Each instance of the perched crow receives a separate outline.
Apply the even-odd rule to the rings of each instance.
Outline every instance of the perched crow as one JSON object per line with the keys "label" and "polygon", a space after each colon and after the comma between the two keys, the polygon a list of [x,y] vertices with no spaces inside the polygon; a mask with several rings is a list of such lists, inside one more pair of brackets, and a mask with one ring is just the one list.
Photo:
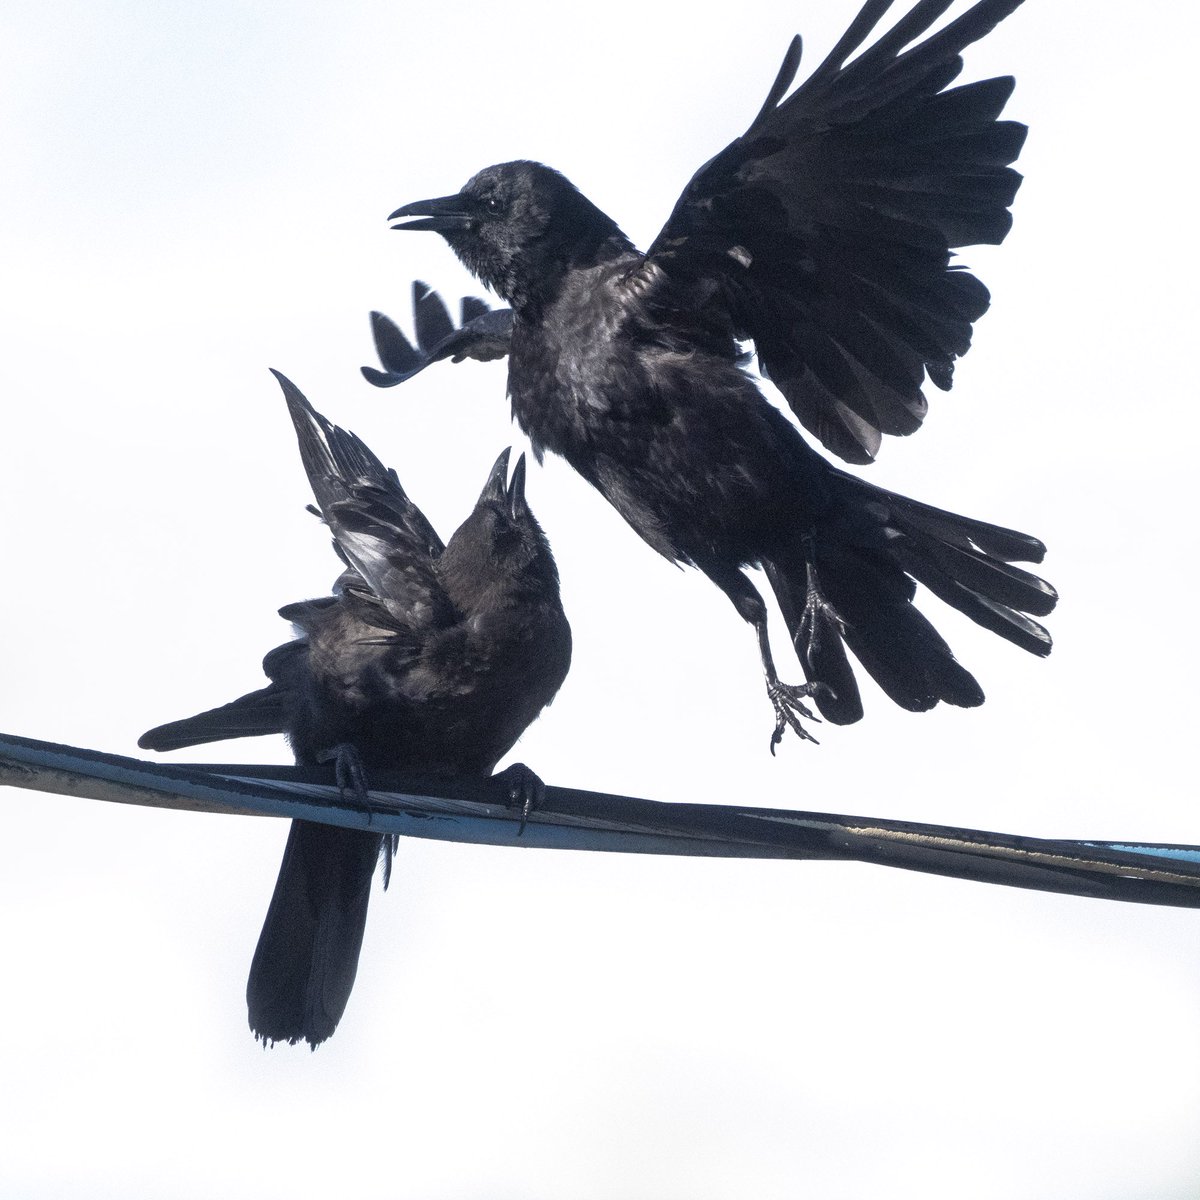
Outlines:
{"label": "perched crow", "polygon": [[[801,55],[795,38],[770,94],[749,129],[696,173],[648,253],[638,253],[616,224],[553,169],[521,160],[485,168],[454,195],[405,205],[390,215],[396,229],[438,231],[467,268],[511,305],[511,315],[470,311],[461,331],[427,304],[418,307],[418,340],[429,353],[398,354],[394,326],[376,315],[375,328],[386,371],[366,373],[378,385],[397,382],[434,357],[496,356],[510,322],[508,386],[514,413],[539,458],[548,449],[563,456],[664,556],[702,569],[755,629],[776,719],[772,750],[788,725],[803,737],[807,696],[836,724],[859,720],[863,710],[845,645],[896,703],[909,710],[982,703],[983,691],[912,602],[917,581],[980,624],[1037,655],[1051,650],[1048,632],[1025,614],[1046,615],[1057,599],[1051,586],[1011,562],[1041,560],[1045,547],[1033,537],[940,510],[872,486],[829,465],[764,397],[740,363],[738,341],[747,339],[803,424],[834,453],[859,464],[871,460],[884,433],[911,434],[924,416],[923,376],[944,389],[989,298],[984,286],[951,263],[951,247],[1003,240],[1020,177],[1006,165],[1019,153],[1025,127],[997,119],[1014,81],[997,78],[946,90],[961,68],[960,52],[1016,8],[1021,0],[983,0],[938,32],[924,36],[950,0],[920,0],[889,31],[861,50],[891,0],[869,0],[827,59],[785,100]],[[768,650],[765,603],[741,568],[764,566],[809,681],[798,686],[780,682]]]}
{"label": "perched crow", "polygon": [[[271,685],[216,709],[148,731],[138,742],[144,749],[167,750],[224,739],[285,733],[300,765],[335,761],[339,783],[363,795],[371,768],[409,770],[433,777],[486,777],[558,690],[568,672],[572,636],[560,602],[558,574],[548,543],[525,501],[523,456],[508,481],[509,450],[500,455],[473,510],[445,546],[396,478],[356,436],[328,423],[286,377],[276,373],[287,400],[310,484],[345,568],[330,597],[293,604],[279,611],[301,635],[268,654],[262,665]],[[265,1042],[307,1040],[314,1048],[334,1032],[353,987],[375,863],[383,855],[385,887],[395,846],[381,835],[293,821],[278,879],[250,971],[247,994],[251,1030]],[[529,805],[542,785],[519,764],[497,777],[510,799]]]}

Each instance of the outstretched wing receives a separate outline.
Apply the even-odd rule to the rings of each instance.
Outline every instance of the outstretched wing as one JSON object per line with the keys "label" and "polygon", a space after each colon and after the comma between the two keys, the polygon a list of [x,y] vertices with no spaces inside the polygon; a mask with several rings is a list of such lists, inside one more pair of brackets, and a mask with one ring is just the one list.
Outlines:
{"label": "outstretched wing", "polygon": [[451,624],[457,614],[437,578],[433,564],[445,547],[434,529],[404,491],[394,470],[385,467],[359,437],[334,425],[316,411],[294,384],[279,372],[273,371],[283,390],[297,434],[302,460],[321,515],[331,530],[339,554],[360,578],[367,594],[343,576],[340,582],[346,594],[377,602],[380,622],[401,631]]}
{"label": "outstretched wing", "polygon": [[753,339],[764,370],[783,393],[803,424],[833,452],[853,463],[871,462],[884,435],[915,432],[925,415],[924,375],[942,390],[950,388],[954,359],[968,350],[973,322],[987,310],[990,294],[976,278],[951,263],[951,248],[1003,241],[1012,221],[1008,210],[1022,179],[1011,167],[1025,139],[1025,126],[998,118],[1015,82],[1002,77],[948,89],[962,67],[961,52],[1017,8],[1023,0],[982,0],[935,34],[924,36],[953,0],[919,0],[890,30],[862,49],[893,0],[868,0],[848,30],[813,74],[784,100],[800,63],[801,39],[794,39],[768,98],[747,132],[695,173],[649,253],[649,262],[677,284],[696,285],[702,298],[715,294],[739,335]]}
{"label": "outstretched wing", "polygon": [[382,313],[371,312],[372,333],[383,370],[365,366],[361,368],[363,376],[376,387],[392,387],[407,380],[433,362],[448,358],[457,363],[467,358],[488,361],[508,355],[512,329],[512,311],[508,309],[491,310],[481,299],[466,297],[462,298],[460,324],[456,328],[441,297],[424,283],[416,281],[412,284],[416,346],[412,344],[395,323]]}

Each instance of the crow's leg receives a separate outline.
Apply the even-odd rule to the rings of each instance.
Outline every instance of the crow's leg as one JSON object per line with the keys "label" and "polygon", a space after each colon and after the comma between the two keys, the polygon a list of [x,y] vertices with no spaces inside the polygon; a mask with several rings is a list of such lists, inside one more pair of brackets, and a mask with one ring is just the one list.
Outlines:
{"label": "crow's leg", "polygon": [[810,557],[806,564],[806,590],[804,606],[799,619],[799,631],[805,642],[810,659],[815,658],[821,649],[823,622],[820,618],[824,618],[841,636],[845,636],[847,625],[832,605],[824,596],[814,564]]}
{"label": "crow's leg", "polygon": [[802,726],[799,718],[803,717],[816,722],[821,720],[801,701],[823,690],[829,690],[825,684],[818,682],[807,682],[799,685],[783,683],[777,676],[768,640],[765,613],[763,619],[754,623],[768,694],[776,713],[776,724],[770,740],[771,755],[782,741],[785,728],[789,727],[803,740],[809,740],[817,744],[817,739]]}
{"label": "crow's leg", "polygon": [[718,572],[705,571],[727,595],[738,612],[755,630],[768,694],[776,714],[776,722],[770,744],[771,754],[782,740],[785,729],[790,728],[803,740],[818,741],[801,725],[801,718],[819,722],[819,718],[803,703],[805,699],[821,692],[829,692],[827,685],[816,681],[798,685],[783,683],[778,677],[768,639],[766,607],[759,593],[740,570],[723,569]]}

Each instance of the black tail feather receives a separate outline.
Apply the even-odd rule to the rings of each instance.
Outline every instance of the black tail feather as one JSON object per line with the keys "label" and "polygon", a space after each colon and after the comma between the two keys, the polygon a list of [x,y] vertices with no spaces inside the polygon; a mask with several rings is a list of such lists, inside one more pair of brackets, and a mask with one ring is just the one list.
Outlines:
{"label": "black tail feather", "polygon": [[976,707],[984,702],[984,693],[972,674],[957,662],[948,646],[931,624],[916,608],[910,604],[893,610],[885,620],[846,626],[846,639],[851,649],[867,671],[894,703],[908,711],[927,711],[942,701],[958,707]]}
{"label": "black tail feather", "polygon": [[314,1048],[335,1032],[353,987],[364,932],[372,879],[385,839],[380,835],[293,821],[278,878],[251,967],[247,988],[248,1021],[254,1034],[265,1043],[306,1041]]}
{"label": "black tail feather", "polygon": [[1048,656],[1052,647],[1052,639],[1045,628],[1014,607],[984,593],[974,590],[948,572],[931,563],[910,547],[896,546],[898,563],[942,600],[979,624],[1025,650],[1041,657]]}
{"label": "black tail feather", "polygon": [[958,663],[948,645],[914,605],[917,582],[980,625],[1039,657],[1050,653],[1050,634],[1028,614],[1044,616],[1054,608],[1058,595],[1048,582],[1010,563],[1013,559],[1039,561],[1045,552],[1041,542],[1025,534],[924,505],[831,469],[835,515],[785,557],[764,564],[808,680],[823,682],[837,694],[834,700],[820,693],[814,698],[824,718],[841,725],[858,719],[863,711],[842,642],[895,703],[911,712],[929,709],[940,701],[967,708],[982,703],[985,695],[974,677]]}
{"label": "black tail feather", "polygon": [[896,526],[906,535],[906,539],[895,539],[906,550],[913,565],[905,568],[920,581],[929,585],[918,565],[922,558],[958,583],[999,603],[1026,613],[1043,616],[1049,614],[1057,604],[1057,594],[1051,586],[1035,575],[969,547],[965,548],[949,544],[927,534],[904,521],[895,521]]}
{"label": "black tail feather", "polygon": [[893,702],[909,711],[927,711],[940,701],[971,708],[983,702],[983,693],[974,677],[957,663],[948,645],[913,604],[914,585],[894,564],[870,551],[834,544],[816,547],[816,567],[811,573],[812,580],[841,619],[847,645]]}
{"label": "black tail feather", "polygon": [[[926,504],[876,486],[831,466],[830,471],[837,481],[836,488],[851,503],[870,504],[887,514],[889,520],[902,522],[950,545],[965,549],[975,548],[988,557],[1008,563],[1021,561],[1041,563],[1047,549],[1040,540],[1024,533],[971,518]],[[1043,581],[1038,581],[1053,595],[1053,589]]]}

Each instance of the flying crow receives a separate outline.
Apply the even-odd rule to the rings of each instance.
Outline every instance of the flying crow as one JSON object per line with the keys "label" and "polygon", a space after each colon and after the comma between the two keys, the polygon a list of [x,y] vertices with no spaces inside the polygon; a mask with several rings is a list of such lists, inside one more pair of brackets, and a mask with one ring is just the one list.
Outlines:
{"label": "flying crow", "polygon": [[[788,726],[804,738],[809,696],[828,720],[849,724],[863,713],[846,646],[894,702],[909,710],[981,704],[984,692],[913,602],[917,582],[988,629],[1039,656],[1050,652],[1050,635],[1031,617],[1049,613],[1057,598],[1049,584],[1010,563],[1042,560],[1044,545],[1028,535],[944,511],[870,485],[830,465],[764,397],[744,367],[738,342],[747,340],[803,425],[833,453],[856,464],[871,461],[884,434],[911,434],[925,416],[924,378],[945,389],[989,296],[982,283],[952,263],[952,247],[1003,240],[1020,177],[1009,167],[1024,140],[1024,126],[997,119],[1014,85],[1008,77],[950,88],[962,65],[960,53],[1015,9],[1021,0],[982,0],[936,33],[927,32],[951,0],[920,0],[872,44],[866,44],[892,0],[869,0],[828,57],[788,96],[801,57],[798,37],[750,129],[697,171],[647,253],[637,251],[615,223],[559,173],[536,162],[516,161],[485,168],[454,195],[404,205],[391,214],[395,229],[438,231],[467,268],[511,306],[511,315],[472,313],[462,330],[418,308],[418,338],[432,353],[398,364],[387,322],[375,318],[385,372],[367,372],[376,384],[397,382],[434,357],[495,357],[508,344],[511,406],[539,459],[546,449],[565,457],[657,552],[703,570],[754,627],[776,719],[772,750]],[[780,682],[768,647],[765,603],[742,568],[764,567],[809,682],[795,686]]]}

